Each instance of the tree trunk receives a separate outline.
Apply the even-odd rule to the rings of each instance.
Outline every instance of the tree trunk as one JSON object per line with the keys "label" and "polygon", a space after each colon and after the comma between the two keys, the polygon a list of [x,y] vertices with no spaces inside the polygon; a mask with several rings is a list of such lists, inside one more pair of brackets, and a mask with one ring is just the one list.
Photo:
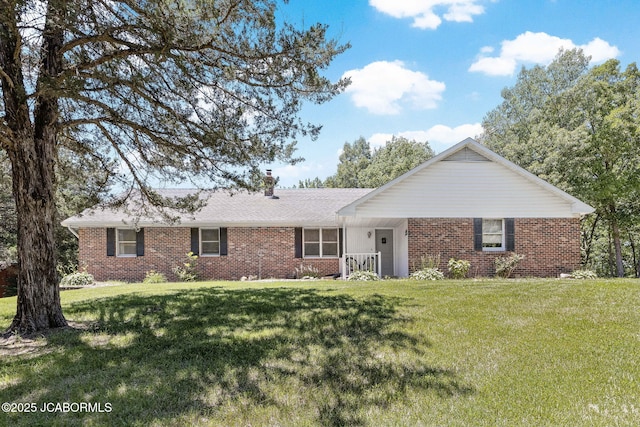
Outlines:
{"label": "tree trunk", "polygon": [[593,244],[593,241],[596,229],[599,220],[599,216],[597,213],[595,218],[588,234],[585,232],[582,239],[585,244],[585,257],[583,263],[584,267],[589,265]]}
{"label": "tree trunk", "polygon": [[33,124],[29,110],[29,102],[22,72],[22,66],[19,55],[20,37],[16,21],[17,12],[7,7],[0,11],[0,64],[5,113],[2,146],[6,151],[11,162],[13,194],[16,205],[18,232],[18,261],[19,265],[17,310],[9,331],[29,334],[40,330],[67,325],[61,308],[55,257],[54,227],[56,214],[55,201],[55,163],[57,155],[58,105],[54,81],[62,69],[61,47],[63,40],[62,18],[64,11],[63,4],[49,1],[42,45],[42,61],[34,101]]}
{"label": "tree trunk", "polygon": [[624,268],[622,256],[622,247],[621,243],[619,226],[618,221],[616,217],[616,210],[614,205],[610,206],[611,212],[611,222],[613,242],[614,246],[615,256],[616,273],[617,277],[624,277]]}
{"label": "tree trunk", "polygon": [[22,140],[10,154],[12,165],[13,191],[18,219],[18,260],[19,266],[17,308],[16,314],[10,327],[10,331],[29,334],[40,330],[68,325],[61,310],[55,255],[54,227],[55,221],[55,185],[54,174],[55,152],[55,135],[48,135],[39,141],[32,138]]}
{"label": "tree trunk", "polygon": [[634,275],[636,278],[639,277],[637,269],[638,261],[635,241],[632,233],[630,231],[628,234],[628,238],[629,242],[632,252],[633,263],[632,264],[634,267]]}

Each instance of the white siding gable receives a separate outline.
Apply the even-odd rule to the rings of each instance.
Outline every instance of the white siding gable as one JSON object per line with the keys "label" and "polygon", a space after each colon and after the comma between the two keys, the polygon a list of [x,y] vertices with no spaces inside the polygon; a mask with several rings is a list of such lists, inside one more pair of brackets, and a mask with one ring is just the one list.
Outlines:
{"label": "white siding gable", "polygon": [[406,218],[415,217],[450,218],[493,217],[497,218],[514,217],[547,218],[572,217],[591,212],[592,208],[511,163],[469,138],[456,146],[341,210],[338,214],[360,218]]}

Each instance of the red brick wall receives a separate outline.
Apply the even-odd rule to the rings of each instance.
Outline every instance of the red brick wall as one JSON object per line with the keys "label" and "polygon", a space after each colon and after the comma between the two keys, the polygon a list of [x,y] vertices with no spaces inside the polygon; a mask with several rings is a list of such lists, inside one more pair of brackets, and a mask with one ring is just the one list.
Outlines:
{"label": "red brick wall", "polygon": [[[237,280],[244,276],[254,276],[264,278],[289,278],[302,263],[316,266],[322,275],[339,273],[339,259],[297,259],[294,255],[294,227],[249,227],[244,228],[228,228],[228,255],[217,257],[202,256],[198,260],[198,268],[203,279]],[[169,280],[177,280],[171,269],[181,264],[190,248],[190,228],[184,227],[161,228],[147,227],[145,231],[145,255],[139,258],[106,257],[106,232],[104,228],[83,228],[79,230],[80,240],[79,258],[81,267],[85,267],[99,281],[108,280],[141,281],[149,269],[164,273]],[[529,219],[515,218],[515,252],[526,256],[513,275],[517,276],[555,277],[562,273],[568,273],[580,266],[580,224],[577,218]],[[440,255],[442,272],[447,272],[446,264],[450,257],[471,261],[470,277],[495,275],[494,258],[509,254],[505,252],[481,252],[473,250],[473,219],[408,219],[409,241],[409,268],[411,272],[422,255]]]}
{"label": "red brick wall", "polygon": [[[562,218],[540,219],[515,218],[515,253],[526,256],[513,274],[517,277],[556,277],[561,273],[569,273],[580,266],[580,221],[576,218]],[[495,275],[494,261],[496,257],[509,255],[509,252],[483,252],[474,250],[473,219],[447,219],[443,218],[427,219],[417,219],[413,218],[408,220],[409,242],[409,270],[414,271],[414,265],[419,266],[420,257],[424,255],[440,255],[440,270],[447,273],[447,263],[450,258],[469,260],[471,264],[469,275],[473,277],[479,276],[484,277]]]}
{"label": "red brick wall", "polygon": [[[228,228],[228,255],[219,257],[203,256],[198,259],[198,269],[203,279],[237,280],[244,276],[254,276],[264,278],[284,278],[291,277],[302,263],[316,266],[322,276],[339,272],[339,259],[296,259],[294,252],[294,227],[248,227],[246,228]],[[106,232],[104,228],[80,228],[79,233],[79,254],[80,268],[85,267],[98,281],[111,280],[138,281],[143,280],[147,271],[154,270],[164,273],[169,280],[178,280],[171,270],[182,263],[186,255],[190,250],[190,228],[184,227],[159,228],[148,226],[145,230],[145,255],[140,257],[106,257]]]}
{"label": "red brick wall", "polygon": [[[19,273],[17,264],[12,264],[3,269],[0,269],[0,298],[10,295],[6,295],[8,288],[12,285],[16,285],[17,281],[18,273]],[[15,293],[12,294],[15,295]]]}

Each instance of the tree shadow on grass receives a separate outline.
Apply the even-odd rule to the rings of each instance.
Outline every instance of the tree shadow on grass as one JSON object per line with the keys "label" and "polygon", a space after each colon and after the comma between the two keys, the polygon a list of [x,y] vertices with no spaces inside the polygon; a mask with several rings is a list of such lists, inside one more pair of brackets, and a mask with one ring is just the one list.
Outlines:
{"label": "tree shadow on grass", "polygon": [[88,402],[110,404],[111,412],[36,414],[9,414],[13,424],[35,425],[44,420],[62,425],[88,423],[118,425],[176,424],[185,421],[216,424],[286,424],[361,425],[368,423],[364,414],[404,400],[408,392],[431,393],[444,397],[470,393],[471,389],[458,383],[452,372],[425,364],[423,354],[430,345],[425,339],[411,336],[402,329],[404,321],[396,309],[399,300],[377,295],[360,298],[345,295],[320,293],[312,289],[243,289],[202,288],[165,295],[143,296],[134,294],[76,303],[64,312],[68,318],[94,318],[92,331],[69,330],[49,336],[49,351],[28,360],[13,357],[5,368],[18,378],[1,386],[7,402]]}

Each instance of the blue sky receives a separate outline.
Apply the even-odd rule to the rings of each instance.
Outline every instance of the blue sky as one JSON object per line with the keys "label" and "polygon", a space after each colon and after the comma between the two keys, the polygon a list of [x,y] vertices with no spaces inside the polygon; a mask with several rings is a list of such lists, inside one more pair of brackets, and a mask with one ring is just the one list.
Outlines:
{"label": "blue sky", "polygon": [[485,114],[501,103],[501,89],[513,85],[521,66],[547,65],[561,48],[582,47],[592,58],[593,65],[615,57],[625,66],[640,58],[640,3],[636,0],[599,1],[593,0],[292,0],[280,10],[281,17],[294,24],[307,26],[317,22],[328,24],[330,36],[342,43],[350,43],[353,47],[333,61],[325,75],[334,80],[350,75],[352,84],[345,93],[322,105],[306,105],[302,112],[303,119],[324,125],[319,140],[299,139],[298,154],[307,160],[294,166],[276,164],[268,165],[280,179],[279,186],[289,187],[297,184],[299,180],[318,176],[323,179],[335,172],[341,147],[363,135],[373,146],[379,146],[395,135],[428,142],[437,153],[464,139],[481,133],[481,122]]}

